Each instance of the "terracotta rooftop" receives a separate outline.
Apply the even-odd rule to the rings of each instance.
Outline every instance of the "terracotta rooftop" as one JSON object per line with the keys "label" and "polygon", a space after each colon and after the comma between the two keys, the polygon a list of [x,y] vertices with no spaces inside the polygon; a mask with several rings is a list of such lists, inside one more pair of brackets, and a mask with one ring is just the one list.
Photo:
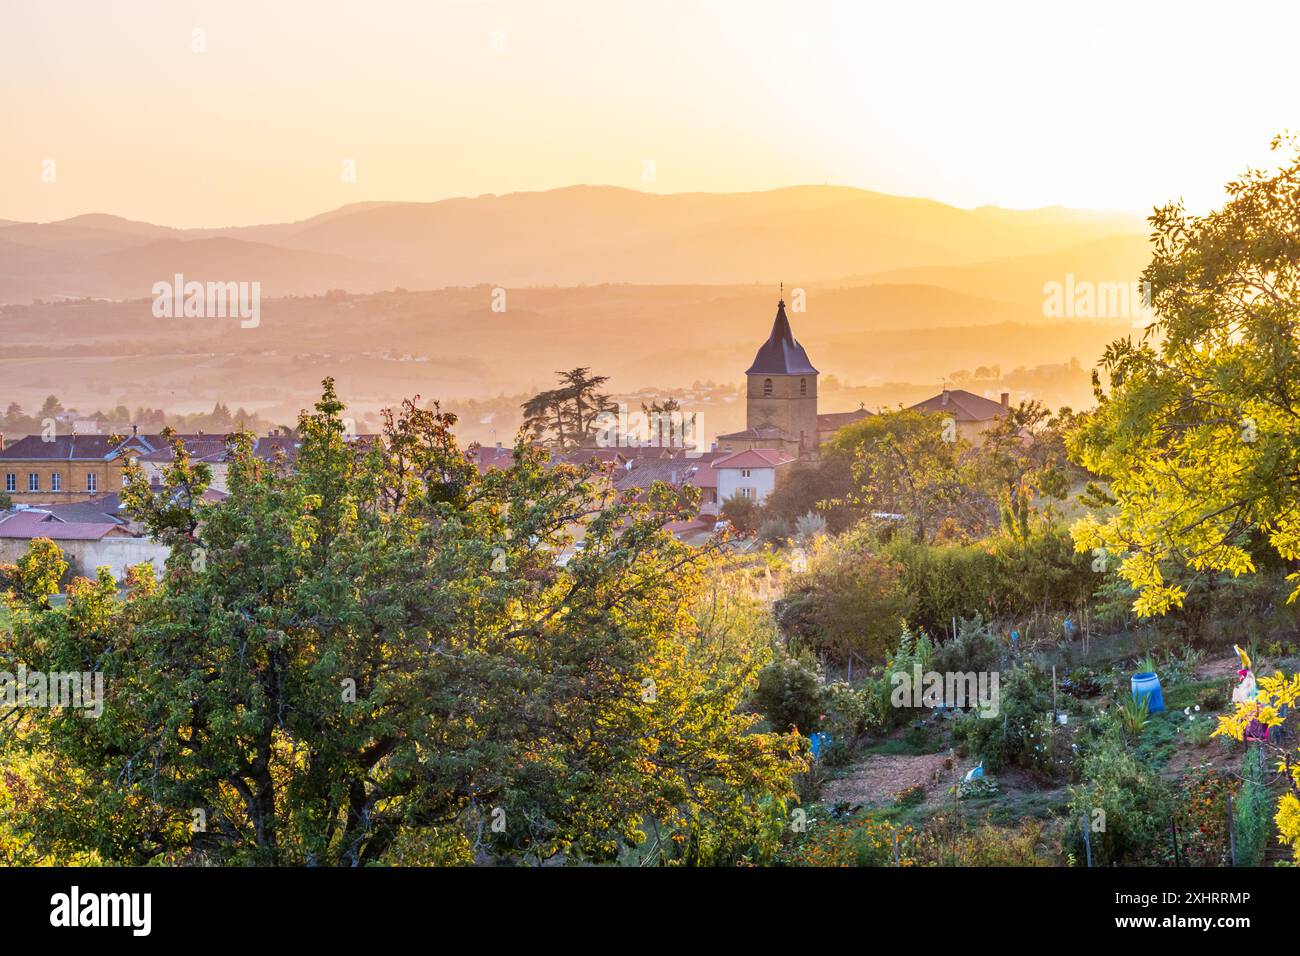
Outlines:
{"label": "terracotta rooftop", "polygon": [[925,412],[936,412],[950,415],[955,421],[978,422],[987,421],[1005,416],[1008,412],[1008,408],[999,402],[991,400],[962,389],[946,389],[938,395],[912,406],[912,409]]}
{"label": "terracotta rooftop", "polygon": [[798,439],[792,436],[777,426],[771,425],[761,425],[736,432],[718,435],[716,439],[720,441],[727,440],[774,440],[786,442],[797,443]]}
{"label": "terracotta rooftop", "polygon": [[817,420],[819,429],[838,429],[872,416],[873,413],[863,408],[853,411],[829,413],[818,413]]}
{"label": "terracotta rooftop", "polygon": [[107,523],[65,522],[50,514],[42,511],[17,511],[0,521],[0,538],[17,539],[48,538],[54,540],[97,540],[113,533],[124,533],[117,524]]}
{"label": "terracotta rooftop", "polygon": [[790,463],[797,460],[775,449],[760,448],[741,451],[717,460],[712,463],[713,469],[752,468],[771,468]]}

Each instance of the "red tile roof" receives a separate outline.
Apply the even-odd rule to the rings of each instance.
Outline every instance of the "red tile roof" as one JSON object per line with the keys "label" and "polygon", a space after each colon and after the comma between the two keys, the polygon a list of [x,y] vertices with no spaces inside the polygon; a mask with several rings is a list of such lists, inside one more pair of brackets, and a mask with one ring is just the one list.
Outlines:
{"label": "red tile roof", "polygon": [[818,414],[817,421],[819,429],[838,429],[866,418],[871,417],[873,413],[864,409],[860,409],[846,412],[824,413]]}
{"label": "red tile roof", "polygon": [[37,511],[19,511],[0,521],[0,538],[17,539],[49,538],[53,540],[97,540],[111,533],[120,533],[118,525],[107,523],[65,522],[50,514]]}
{"label": "red tile roof", "polygon": [[735,453],[713,462],[713,469],[754,468],[771,468],[790,463],[796,460],[775,449],[760,448],[747,450]]}
{"label": "red tile roof", "polygon": [[1002,417],[1008,413],[1008,409],[1000,403],[983,397],[962,389],[946,389],[938,395],[912,406],[912,409],[925,412],[936,412],[951,415],[954,420],[961,422],[980,422]]}
{"label": "red tile roof", "polygon": [[718,441],[731,440],[746,440],[750,441],[763,440],[778,440],[786,442],[797,443],[798,439],[792,436],[777,426],[769,425],[761,425],[736,432],[717,435]]}

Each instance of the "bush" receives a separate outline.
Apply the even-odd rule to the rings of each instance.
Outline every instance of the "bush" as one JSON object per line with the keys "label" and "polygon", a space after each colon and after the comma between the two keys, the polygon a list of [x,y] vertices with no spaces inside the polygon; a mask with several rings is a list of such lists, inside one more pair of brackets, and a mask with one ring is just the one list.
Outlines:
{"label": "bush", "polygon": [[755,531],[759,519],[760,509],[751,498],[743,497],[737,494],[725,500],[720,508],[720,517],[730,522],[737,531],[743,534],[748,534]]}
{"label": "bush", "polygon": [[1047,777],[1055,776],[1062,768],[1053,751],[1054,734],[1049,715],[1051,709],[1050,678],[1033,663],[1017,664],[1008,672],[1001,674],[999,692],[1000,714],[993,718],[983,718],[970,712],[957,720],[953,728],[954,739],[965,740],[973,754],[984,762],[988,771],[995,772],[1009,765],[1019,766]]}
{"label": "bush", "polygon": [[811,664],[790,657],[773,661],[760,670],[757,687],[754,693],[754,704],[776,730],[783,732],[796,728],[806,736],[818,731],[822,712],[822,686],[819,672]]}
{"label": "bush", "polygon": [[930,666],[932,670],[945,673],[990,672],[996,670],[1002,660],[1002,647],[1000,641],[985,626],[978,615],[971,619],[964,619],[959,622],[957,638],[936,646]]}
{"label": "bush", "polygon": [[917,784],[906,788],[895,794],[895,805],[902,807],[914,807],[919,805],[924,802],[926,794],[924,785]]}
{"label": "bush", "polygon": [[788,541],[791,536],[791,529],[789,523],[779,519],[769,519],[762,522],[759,526],[757,534],[758,539],[761,543],[774,544],[783,544]]}
{"label": "bush", "polygon": [[[1166,841],[1173,804],[1170,794],[1158,775],[1140,764],[1112,735],[1084,760],[1083,773],[1086,782],[1082,786],[1071,788],[1071,831],[1076,837],[1079,859],[1083,858],[1084,848],[1081,826],[1086,817],[1092,830],[1090,837],[1094,865],[1129,862],[1150,863],[1154,851]],[[1092,828],[1094,819],[1099,825]],[[1093,815],[1099,809],[1102,815]]]}
{"label": "bush", "polygon": [[822,688],[822,703],[821,712],[826,716],[820,729],[826,730],[836,740],[846,740],[871,729],[875,715],[869,712],[866,696],[843,681],[835,681]]}
{"label": "bush", "polygon": [[1072,608],[1091,594],[1097,582],[1090,555],[1075,553],[1071,535],[1063,528],[1049,526],[1033,530],[1027,539],[1000,536],[970,544],[924,545],[897,537],[883,546],[883,553],[903,567],[903,586],[916,602],[908,622],[939,634],[948,628],[953,617],[1004,620],[1023,618],[1041,609],[1058,610]]}
{"label": "bush", "polygon": [[780,482],[765,501],[764,510],[768,516],[793,522],[810,513],[823,517],[829,530],[836,535],[845,531],[863,514],[863,507],[847,503],[856,488],[851,471],[851,461],[849,456],[828,449],[818,462],[800,462],[790,466],[794,471]]}
{"label": "bush", "polygon": [[810,511],[799,518],[795,524],[795,536],[801,546],[808,547],[818,538],[827,535],[828,524],[826,518]]}
{"label": "bush", "polygon": [[868,661],[883,662],[913,604],[902,585],[902,567],[875,551],[874,540],[864,533],[853,532],[827,544],[814,555],[801,589],[783,602],[777,614],[787,638],[797,638],[808,648],[835,661],[844,663],[851,652]]}
{"label": "bush", "polygon": [[920,862],[926,865],[976,867],[1047,867],[1056,863],[1044,822],[1031,819],[1021,820],[1013,827],[999,827],[988,821],[970,828],[960,821],[954,821],[951,811],[944,810],[933,817],[915,841],[915,852]]}

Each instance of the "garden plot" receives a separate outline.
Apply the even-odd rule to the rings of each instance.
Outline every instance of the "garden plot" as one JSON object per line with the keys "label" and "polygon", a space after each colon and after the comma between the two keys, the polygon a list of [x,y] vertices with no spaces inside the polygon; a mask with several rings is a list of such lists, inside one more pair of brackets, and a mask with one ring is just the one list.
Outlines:
{"label": "garden plot", "polygon": [[[841,803],[866,806],[891,806],[895,801],[896,795],[910,787],[921,786],[925,788],[928,799],[947,788],[955,778],[961,779],[954,771],[945,769],[946,753],[918,755],[894,755],[872,754],[854,765],[845,775],[827,782],[823,788],[820,802],[828,806],[835,806]],[[960,774],[964,774],[970,767],[961,767]]]}

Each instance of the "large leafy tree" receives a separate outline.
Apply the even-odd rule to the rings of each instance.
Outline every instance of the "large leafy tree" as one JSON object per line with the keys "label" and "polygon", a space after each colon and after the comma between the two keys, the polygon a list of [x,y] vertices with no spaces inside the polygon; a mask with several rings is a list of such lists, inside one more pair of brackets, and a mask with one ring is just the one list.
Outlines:
{"label": "large leafy tree", "polygon": [[[1102,562],[1117,555],[1120,573],[1138,592],[1134,610],[1143,615],[1164,613],[1182,603],[1187,591],[1180,579],[1187,574],[1251,573],[1268,553],[1293,565],[1300,556],[1300,165],[1300,153],[1294,153],[1278,170],[1251,170],[1228,186],[1229,201],[1204,217],[1189,216],[1180,203],[1163,206],[1152,214],[1154,255],[1144,274],[1156,317],[1141,335],[1111,343],[1101,360],[1107,387],[1095,376],[1099,407],[1071,440],[1077,459],[1104,481],[1094,497],[1109,507],[1074,528],[1078,548],[1094,551]],[[1274,149],[1295,151],[1295,142],[1277,140]]]}
{"label": "large leafy tree", "polygon": [[970,447],[940,414],[903,409],[873,415],[841,430],[832,441],[833,451],[849,455],[855,486],[847,497],[849,504],[879,515],[894,516],[905,524],[917,541],[930,542],[942,534],[978,534],[990,525],[991,502],[979,489],[967,452]]}
{"label": "large leafy tree", "polygon": [[[683,507],[679,494],[660,486],[643,503],[612,495],[595,469],[544,466],[544,453],[521,442],[512,467],[480,474],[455,445],[450,415],[408,404],[387,417],[381,440],[347,441],[338,398],[327,380],[324,397],[299,423],[301,445],[295,464],[256,459],[249,435],[233,436],[228,500],[204,503],[207,470],[178,451],[159,488],[132,469],[124,496],[127,505],[172,551],[163,580],[137,569],[122,602],[107,574],[72,587],[65,610],[44,601],[58,551],[33,557],[13,588],[14,638],[4,649],[5,662],[41,670],[101,670],[109,687],[103,718],[32,711],[19,741],[35,768],[21,829],[42,854],[68,860],[88,851],[103,861],[203,860],[227,863],[346,865],[498,858],[609,860],[645,840],[647,824],[696,849],[672,859],[734,859],[778,818],[802,759],[796,737],[758,733],[739,705],[764,657],[724,655],[694,611],[711,570],[711,554],[679,544],[664,527]],[[587,526],[583,552],[561,568],[554,560],[576,524]]]}
{"label": "large leafy tree", "polygon": [[1075,469],[1069,462],[1065,435],[1080,420],[1069,408],[1063,408],[1055,415],[1038,401],[1026,401],[1012,408],[983,434],[975,469],[981,484],[998,504],[1004,530],[1023,540],[1029,537],[1031,520],[1036,514],[1051,517],[1052,502],[1063,500],[1068,494]]}

